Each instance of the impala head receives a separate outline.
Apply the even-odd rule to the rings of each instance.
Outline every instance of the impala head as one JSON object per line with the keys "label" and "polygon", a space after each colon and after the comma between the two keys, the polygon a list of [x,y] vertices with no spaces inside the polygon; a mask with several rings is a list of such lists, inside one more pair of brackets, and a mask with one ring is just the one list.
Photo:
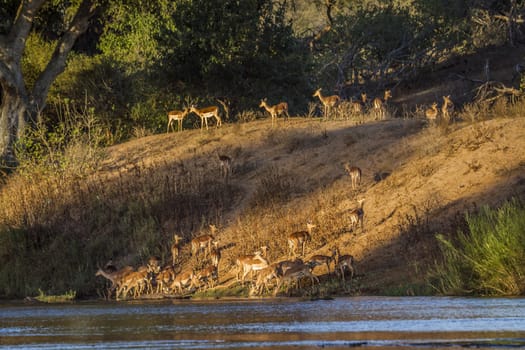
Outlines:
{"label": "impala head", "polygon": [[266,105],[267,105],[266,101],[268,100],[265,99],[261,99],[261,101],[259,107],[262,108]]}
{"label": "impala head", "polygon": [[384,95],[384,100],[386,101],[392,97],[391,90],[385,90]]}
{"label": "impala head", "polygon": [[364,198],[361,198],[357,200],[358,206],[359,208],[363,208],[363,207],[365,200]]}
{"label": "impala head", "polygon": [[450,98],[450,95],[446,95],[448,96],[443,96],[443,99],[444,103],[449,104],[452,102]]}
{"label": "impala head", "polygon": [[189,109],[189,112],[197,113],[198,111],[195,105],[191,105]]}
{"label": "impala head", "polygon": [[320,96],[321,92],[321,88],[320,88],[318,89],[317,89],[313,95],[313,97]]}
{"label": "impala head", "polygon": [[363,103],[366,103],[367,99],[367,94],[363,92],[362,94],[361,92],[361,99]]}
{"label": "impala head", "polygon": [[310,233],[312,229],[317,227],[317,225],[310,223],[312,222],[307,222],[307,229]]}
{"label": "impala head", "polygon": [[212,224],[209,225],[210,231],[212,236],[214,236],[217,230],[217,229],[216,225]]}
{"label": "impala head", "polygon": [[438,104],[436,103],[438,102],[434,102],[432,105],[432,109],[435,109],[433,110],[437,109]]}

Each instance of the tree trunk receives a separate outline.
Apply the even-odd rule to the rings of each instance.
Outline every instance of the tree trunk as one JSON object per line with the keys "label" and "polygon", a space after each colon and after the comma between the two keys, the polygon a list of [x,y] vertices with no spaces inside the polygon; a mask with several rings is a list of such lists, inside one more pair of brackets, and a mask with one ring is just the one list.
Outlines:
{"label": "tree trunk", "polygon": [[2,104],[0,114],[0,159],[4,159],[6,167],[16,166],[16,159],[14,151],[14,147],[16,142],[20,137],[26,123],[28,108],[27,104],[22,96],[21,96],[13,89],[3,89]]}
{"label": "tree trunk", "polygon": [[98,5],[98,0],[82,0],[68,28],[58,41],[51,59],[34,84],[32,91],[27,91],[22,73],[21,63],[26,41],[31,29],[33,19],[40,8],[46,0],[25,0],[20,2],[19,9],[8,35],[0,35],[0,88],[2,92],[0,115],[0,166],[3,160],[9,165],[16,165],[14,147],[16,142],[23,133],[27,123],[35,123],[37,117],[44,108],[49,88],[58,75],[65,69],[66,59],[76,40],[87,29],[90,18],[94,13]]}

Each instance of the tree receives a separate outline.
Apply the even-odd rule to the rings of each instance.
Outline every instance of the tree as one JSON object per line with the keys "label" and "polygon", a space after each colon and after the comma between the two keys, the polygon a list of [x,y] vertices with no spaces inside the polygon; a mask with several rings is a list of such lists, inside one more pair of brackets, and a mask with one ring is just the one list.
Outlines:
{"label": "tree", "polygon": [[21,0],[12,22],[7,25],[5,33],[0,33],[0,89],[1,95],[0,104],[0,160],[9,165],[15,164],[14,146],[16,142],[21,136],[28,125],[35,124],[46,103],[46,99],[51,85],[56,78],[65,68],[67,57],[77,39],[88,27],[90,18],[94,14],[98,4],[97,0],[84,0],[74,2],[76,11],[69,24],[57,41],[53,54],[45,69],[41,73],[31,87],[27,86],[23,76],[21,62],[24,52],[26,41],[33,27],[33,22],[46,0]]}

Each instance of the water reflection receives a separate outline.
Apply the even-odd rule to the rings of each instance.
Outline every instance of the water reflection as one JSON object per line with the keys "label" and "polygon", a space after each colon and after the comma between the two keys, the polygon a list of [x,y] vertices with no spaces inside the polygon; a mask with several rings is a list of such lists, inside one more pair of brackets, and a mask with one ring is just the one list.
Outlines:
{"label": "water reflection", "polygon": [[380,349],[405,348],[420,349],[461,347],[466,346],[498,348],[525,347],[525,298],[394,298],[364,297],[360,298],[344,298],[328,301],[273,300],[211,301],[178,301],[114,303],[81,303],[62,305],[24,305],[0,304],[0,349],[15,346],[38,349],[157,348],[183,349],[230,348],[240,349],[259,348],[283,349],[298,348],[328,348],[333,349],[353,347]]}

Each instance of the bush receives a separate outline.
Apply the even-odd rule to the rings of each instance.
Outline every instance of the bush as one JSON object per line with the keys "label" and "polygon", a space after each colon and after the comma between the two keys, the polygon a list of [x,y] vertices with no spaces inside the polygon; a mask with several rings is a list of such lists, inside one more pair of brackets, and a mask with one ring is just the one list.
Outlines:
{"label": "bush", "polygon": [[483,208],[479,214],[473,215],[467,214],[466,219],[468,226],[468,232],[459,232],[455,240],[446,238],[443,234],[437,236],[443,255],[443,261],[437,264],[434,273],[435,280],[431,283],[440,293],[447,294],[511,295],[522,295],[525,291],[525,207],[519,200],[511,200],[498,209]]}

